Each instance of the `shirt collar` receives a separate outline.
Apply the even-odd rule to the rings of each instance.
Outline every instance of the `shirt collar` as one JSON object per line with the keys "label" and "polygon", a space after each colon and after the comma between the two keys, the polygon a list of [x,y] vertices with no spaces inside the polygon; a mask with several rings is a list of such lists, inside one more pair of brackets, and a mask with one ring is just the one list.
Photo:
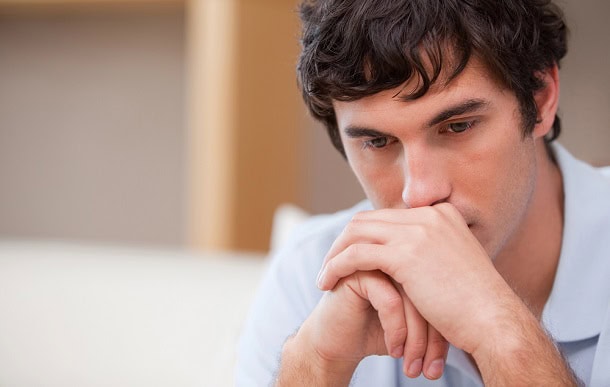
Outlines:
{"label": "shirt collar", "polygon": [[594,168],[576,159],[558,144],[554,144],[553,149],[563,177],[564,193],[564,226],[560,258],[551,294],[543,310],[542,319],[544,325],[555,340],[562,342],[581,340],[598,335],[601,331],[610,300],[610,232],[610,180],[602,175]]}

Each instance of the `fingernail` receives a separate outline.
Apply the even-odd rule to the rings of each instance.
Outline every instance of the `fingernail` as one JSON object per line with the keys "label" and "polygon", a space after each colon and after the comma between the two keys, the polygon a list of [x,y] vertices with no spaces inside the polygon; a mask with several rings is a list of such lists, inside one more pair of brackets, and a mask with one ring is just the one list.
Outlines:
{"label": "fingernail", "polygon": [[394,349],[391,354],[394,358],[400,358],[403,356],[404,350],[404,346],[402,345],[399,346],[394,348]]}
{"label": "fingernail", "polygon": [[420,375],[421,373],[423,361],[422,359],[415,359],[410,365],[408,369],[408,376],[412,377],[416,377]]}
{"label": "fingernail", "polygon": [[442,359],[437,359],[432,362],[428,368],[427,372],[427,376],[432,379],[437,379],[441,377],[443,373],[444,365],[444,360]]}
{"label": "fingernail", "polygon": [[319,289],[323,290],[322,286],[324,279],[325,274],[325,270],[321,270],[318,275],[317,280],[317,285]]}

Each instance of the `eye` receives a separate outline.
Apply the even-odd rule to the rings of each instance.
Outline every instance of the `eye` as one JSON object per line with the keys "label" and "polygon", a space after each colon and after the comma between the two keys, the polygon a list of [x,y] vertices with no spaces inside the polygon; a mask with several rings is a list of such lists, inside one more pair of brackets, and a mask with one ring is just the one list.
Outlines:
{"label": "eye", "polygon": [[364,148],[372,147],[375,148],[380,149],[378,148],[383,148],[387,145],[389,141],[387,137],[377,137],[371,139],[364,142]]}
{"label": "eye", "polygon": [[448,132],[457,133],[461,133],[473,127],[475,123],[475,121],[466,121],[464,122],[459,122],[451,123],[447,125],[447,130]]}

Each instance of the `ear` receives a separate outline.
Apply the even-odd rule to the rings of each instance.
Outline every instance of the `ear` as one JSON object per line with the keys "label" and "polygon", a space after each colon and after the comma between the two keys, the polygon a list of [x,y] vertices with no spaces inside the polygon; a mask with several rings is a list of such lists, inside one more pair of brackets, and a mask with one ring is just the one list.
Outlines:
{"label": "ear", "polygon": [[557,64],[555,64],[542,72],[538,75],[544,83],[545,86],[541,89],[534,93],[534,97],[537,108],[537,122],[533,130],[532,134],[534,138],[544,137],[551,130],[557,112],[559,101],[559,72]]}

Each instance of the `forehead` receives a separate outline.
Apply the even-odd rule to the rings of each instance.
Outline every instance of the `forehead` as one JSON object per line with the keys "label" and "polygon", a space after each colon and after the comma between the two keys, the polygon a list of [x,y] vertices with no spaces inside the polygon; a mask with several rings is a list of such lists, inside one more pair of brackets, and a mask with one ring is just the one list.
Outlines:
{"label": "forehead", "polygon": [[332,100],[339,129],[354,124],[371,126],[379,117],[376,113],[396,114],[398,108],[408,113],[411,120],[419,116],[425,116],[430,112],[452,104],[456,104],[468,100],[482,100],[492,104],[493,100],[511,93],[505,86],[494,77],[485,64],[474,56],[462,71],[455,78],[448,80],[449,75],[444,72],[423,96],[415,99],[410,97],[421,85],[421,80],[415,77],[396,88],[387,90],[352,101],[346,101]]}

